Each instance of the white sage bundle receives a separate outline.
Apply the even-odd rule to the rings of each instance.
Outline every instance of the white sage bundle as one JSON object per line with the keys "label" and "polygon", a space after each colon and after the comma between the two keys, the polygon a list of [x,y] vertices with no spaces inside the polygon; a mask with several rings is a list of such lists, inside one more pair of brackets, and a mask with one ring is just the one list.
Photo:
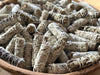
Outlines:
{"label": "white sage bundle", "polygon": [[4,29],[6,27],[10,25],[13,25],[18,22],[17,15],[15,12],[14,14],[10,15],[6,18],[2,19],[0,22],[0,31],[1,33]]}
{"label": "white sage bundle", "polygon": [[40,22],[44,21],[42,20],[47,20],[49,15],[49,12],[47,10],[43,10],[40,18]]}
{"label": "white sage bundle", "polygon": [[67,28],[69,25],[69,21],[70,23],[68,16],[67,15],[63,15],[59,13],[56,13],[52,11],[49,12],[51,18],[58,22],[62,24]]}
{"label": "white sage bundle", "polygon": [[74,23],[67,28],[69,32],[73,32],[80,28],[81,27],[85,25],[89,22],[89,20],[85,18],[81,18],[75,21],[74,22]]}
{"label": "white sage bundle", "polygon": [[37,28],[37,32],[41,34],[44,34],[46,32],[48,24],[47,20],[43,20],[38,26]]}
{"label": "white sage bundle", "polygon": [[97,43],[100,42],[100,34],[92,33],[94,32],[89,32],[78,30],[74,33],[79,36],[87,39]]}
{"label": "white sage bundle", "polygon": [[1,20],[8,17],[10,15],[8,14],[0,14],[0,20]]}
{"label": "white sage bundle", "polygon": [[52,48],[51,53],[50,51],[50,55],[48,59],[47,64],[49,64],[54,63],[59,56],[60,56],[62,50],[63,51],[65,47],[65,41],[62,39],[58,39],[58,41],[56,41],[56,42]]}
{"label": "white sage bundle", "polygon": [[87,52],[71,52],[71,57],[69,58],[79,58],[85,55],[89,54],[93,53],[91,54],[99,55],[99,52],[97,51],[91,51]]}
{"label": "white sage bundle", "polygon": [[74,34],[70,33],[69,36],[68,41],[81,42],[87,42],[88,46],[88,49],[91,50],[95,50],[96,46],[97,43],[94,42],[87,39]]}
{"label": "white sage bundle", "polygon": [[85,8],[83,8],[77,12],[73,13],[70,15],[68,15],[70,22],[72,22],[77,19],[82,18],[84,18],[88,13],[87,9]]}
{"label": "white sage bundle", "polygon": [[100,26],[100,18],[98,18],[98,23]]}
{"label": "white sage bundle", "polygon": [[24,38],[17,37],[15,38],[15,42],[14,55],[15,55],[22,58],[24,57],[24,52],[25,40]]}
{"label": "white sage bundle", "polygon": [[21,10],[17,11],[16,13],[18,17],[19,21],[23,23],[23,21],[27,21],[25,22],[30,23],[38,24],[39,23],[38,18],[32,15],[30,15],[30,14],[25,12]]}
{"label": "white sage bundle", "polygon": [[31,0],[18,0],[18,3],[21,4],[23,2],[31,2]]}
{"label": "white sage bundle", "polygon": [[52,34],[58,39],[62,39],[67,40],[68,36],[68,34],[64,31],[63,30],[60,26],[59,28],[59,24],[58,26],[57,23],[53,23],[55,22],[51,23],[48,25],[49,30],[53,33]]}
{"label": "white sage bundle", "polygon": [[35,61],[35,57],[36,58],[40,48],[42,42],[43,36],[44,35],[42,35],[37,32],[34,34],[33,45],[32,58],[32,66],[34,66]]}
{"label": "white sage bundle", "polygon": [[34,34],[36,30],[36,25],[31,23],[27,25],[29,26],[26,27],[26,29],[30,34]]}
{"label": "white sage bundle", "polygon": [[66,10],[70,13],[69,14],[74,11],[75,8],[74,3],[70,3],[66,6]]}
{"label": "white sage bundle", "polygon": [[63,7],[72,2],[72,0],[60,0],[59,2],[62,7],[63,5]]}
{"label": "white sage bundle", "polygon": [[20,34],[21,35],[22,35],[26,42],[32,42],[32,37],[29,33],[24,27],[22,31]]}
{"label": "white sage bundle", "polygon": [[49,64],[47,68],[47,72],[50,73],[58,74],[62,74],[71,72],[82,69],[83,68],[85,68],[94,64],[100,60],[100,55],[99,54],[95,54],[89,53],[91,54],[87,54],[82,57],[69,60],[68,62],[67,60],[67,63],[53,64]]}
{"label": "white sage bundle", "polygon": [[53,1],[51,0],[30,0],[31,3],[40,4],[40,5],[44,4],[48,1]]}
{"label": "white sage bundle", "polygon": [[48,20],[48,24],[53,23],[53,22],[57,24],[57,26],[58,24],[60,28],[61,27],[66,33],[67,31],[67,29],[60,23],[56,22],[52,20]]}
{"label": "white sage bundle", "polygon": [[[46,37],[47,35],[49,37],[47,41],[48,41],[53,48],[54,45],[56,41],[57,43],[57,40],[55,36],[51,34],[53,33],[49,32],[51,31],[47,31],[44,36]],[[62,63],[67,62],[68,58],[68,57],[64,51],[62,49],[60,56],[59,57],[59,61]]]}
{"label": "white sage bundle", "polygon": [[16,23],[16,24],[6,31],[4,34],[0,35],[0,44],[5,44],[9,42],[12,37],[14,37],[15,34],[19,33],[23,30],[23,26],[19,23]]}
{"label": "white sage bundle", "polygon": [[13,26],[8,26],[4,29],[4,33],[5,32],[10,28]]}
{"label": "white sage bundle", "polygon": [[17,4],[15,5],[14,5],[11,11],[12,15],[13,14],[20,10],[21,9],[19,5]]}
{"label": "white sage bundle", "polygon": [[66,63],[69,59],[67,55],[64,51],[61,51],[61,53],[59,57],[60,64],[61,63]]}
{"label": "white sage bundle", "polygon": [[41,8],[37,6],[34,4],[27,2],[29,3],[25,2],[22,2],[21,5],[21,9],[26,12],[31,13],[33,13],[35,16],[40,17],[41,16],[41,12],[42,12]]}
{"label": "white sage bundle", "polygon": [[[36,58],[35,61],[34,67],[33,71],[38,72],[44,72],[47,61],[50,53],[51,47],[49,43],[47,41],[46,43],[42,43]],[[45,40],[48,38],[46,36],[46,39],[45,38],[42,40]]]}
{"label": "white sage bundle", "polygon": [[80,27],[85,26],[88,24],[89,26],[89,24],[92,25],[96,26],[97,24],[97,19],[93,19],[85,18],[81,18],[75,21],[74,22],[74,23],[67,28],[69,32],[73,32],[80,28]]}
{"label": "white sage bundle", "polygon": [[88,50],[88,46],[87,42],[77,42],[67,41],[65,49],[69,51],[75,51],[76,52],[77,51],[82,52],[86,52]]}
{"label": "white sage bundle", "polygon": [[[82,9],[83,7],[80,3],[73,1],[72,0],[72,4],[74,8],[74,10],[78,11]],[[70,4],[71,4],[71,3],[70,2]]]}
{"label": "white sage bundle", "polygon": [[24,67],[25,63],[24,59],[16,56],[12,54],[8,51],[6,50],[2,47],[0,47],[0,58],[4,60],[9,63],[22,68]]}
{"label": "white sage bundle", "polygon": [[65,14],[66,14],[66,10],[61,7],[57,6],[56,5],[52,3],[47,1],[45,5],[44,6],[45,9],[49,11],[53,9],[53,11],[58,13]]}
{"label": "white sage bundle", "polygon": [[33,49],[32,43],[28,42],[26,42],[25,45],[24,50],[24,54],[25,66],[26,69],[31,70],[32,68],[32,59],[31,61],[32,57],[32,53]]}
{"label": "white sage bundle", "polygon": [[10,53],[14,54],[15,42],[15,38],[12,38],[12,39],[6,47],[6,51],[7,49]]}
{"label": "white sage bundle", "polygon": [[12,8],[12,6],[11,5],[7,5],[5,6],[1,9],[0,10],[0,14],[9,14]]}
{"label": "white sage bundle", "polygon": [[57,38],[48,30],[44,35],[44,37],[49,37],[47,41],[51,44],[52,47],[57,40]]}
{"label": "white sage bundle", "polygon": [[92,32],[100,34],[100,27],[96,26],[85,26],[83,30],[85,31]]}
{"label": "white sage bundle", "polygon": [[91,18],[99,18],[100,16],[100,12],[92,12],[91,14],[90,12],[88,16]]}

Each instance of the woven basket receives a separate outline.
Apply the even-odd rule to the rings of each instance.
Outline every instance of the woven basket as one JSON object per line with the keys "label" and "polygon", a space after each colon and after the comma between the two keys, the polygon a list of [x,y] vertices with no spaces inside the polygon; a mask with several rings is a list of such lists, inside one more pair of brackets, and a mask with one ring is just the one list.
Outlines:
{"label": "woven basket", "polygon": [[[54,74],[40,73],[34,72],[27,70],[19,68],[7,63],[7,62],[4,61],[0,59],[0,67],[9,72],[10,74],[15,75],[100,75],[100,62],[94,65],[82,70],[73,72],[72,73],[62,74]],[[3,73],[2,75],[4,75]],[[1,75],[1,74],[0,73],[0,75]],[[8,75],[8,74],[7,73],[7,75]]]}
{"label": "woven basket", "polygon": [[[4,70],[2,72],[5,72],[5,73],[3,73],[1,74],[1,72],[0,72],[0,75],[100,75],[100,62],[98,62],[97,64],[94,65],[87,68],[79,71],[76,71],[71,73],[67,73],[67,74],[47,74],[47,73],[37,73],[37,72],[34,72],[27,70],[14,66],[2,60],[2,59],[0,59],[0,67],[1,67],[0,70],[1,71],[1,68]],[[82,0],[85,1],[91,5],[94,6],[94,8],[96,8],[97,10],[100,10],[100,5],[99,5],[100,2],[99,0]],[[82,2],[78,0],[75,1]],[[98,1],[99,1],[99,2]],[[7,71],[7,72],[6,72]]]}

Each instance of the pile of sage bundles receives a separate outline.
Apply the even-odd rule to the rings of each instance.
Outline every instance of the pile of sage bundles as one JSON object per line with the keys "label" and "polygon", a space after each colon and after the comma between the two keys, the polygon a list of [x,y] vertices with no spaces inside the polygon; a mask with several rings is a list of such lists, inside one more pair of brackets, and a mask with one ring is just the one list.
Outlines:
{"label": "pile of sage bundles", "polygon": [[79,3],[73,0],[18,0],[19,4],[12,4],[6,5],[0,9],[0,58],[11,64],[25,69],[34,71],[35,72],[42,72],[47,73],[62,74],[71,72],[83,69],[93,65],[97,63],[100,59],[100,54],[99,56],[100,50],[100,12],[84,2]]}

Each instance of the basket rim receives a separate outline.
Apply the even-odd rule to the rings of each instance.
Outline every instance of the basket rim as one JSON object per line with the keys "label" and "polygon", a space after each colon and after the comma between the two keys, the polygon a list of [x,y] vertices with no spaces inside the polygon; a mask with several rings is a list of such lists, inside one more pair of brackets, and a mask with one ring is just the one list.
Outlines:
{"label": "basket rim", "polygon": [[83,75],[96,70],[99,69],[100,69],[100,60],[98,63],[91,66],[87,68],[77,71],[69,73],[63,74],[54,74],[44,73],[34,72],[24,69],[14,66],[8,63],[1,59],[0,60],[0,67],[9,72],[13,74],[14,75]]}

